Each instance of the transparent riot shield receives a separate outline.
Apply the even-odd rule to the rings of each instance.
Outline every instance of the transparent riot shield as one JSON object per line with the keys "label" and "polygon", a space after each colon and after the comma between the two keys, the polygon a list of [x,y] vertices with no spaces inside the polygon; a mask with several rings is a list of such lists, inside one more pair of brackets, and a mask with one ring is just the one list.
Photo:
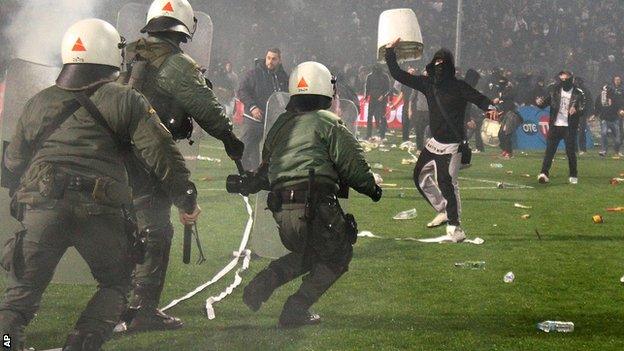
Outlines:
{"label": "transparent riot shield", "polygon": [[[271,212],[266,207],[266,203],[268,192],[262,192],[258,193],[256,204],[254,223],[251,240],[251,247],[253,251],[261,257],[272,258],[277,258],[285,255],[288,251],[281,242],[278,232],[277,226]],[[277,92],[270,97],[267,104],[264,135],[265,139],[268,132],[279,116],[284,112],[289,99],[289,94],[282,92]],[[355,136],[357,133],[357,126],[358,110],[355,104],[351,100],[341,99],[332,105],[332,111],[341,117],[347,127]],[[340,202],[345,211],[349,204],[347,199],[341,199]]]}
{"label": "transparent riot shield", "polygon": [[195,16],[198,20],[197,27],[192,39],[187,42],[182,44],[181,48],[201,66],[207,70],[210,66],[211,50],[213,35],[213,24],[210,16],[203,12],[195,11]]}
{"label": "transparent riot shield", "polygon": [[145,4],[133,3],[125,4],[118,13],[117,22],[117,30],[126,40],[126,42],[130,43],[139,39],[144,36],[140,31],[146,24],[146,19],[149,6]]}
{"label": "transparent riot shield", "polygon": [[358,130],[357,127],[358,113],[358,109],[356,105],[350,100],[344,99],[340,99],[338,103],[333,105],[332,112],[336,113],[343,121],[347,127],[356,138]]}
{"label": "transparent riot shield", "polygon": [[[10,64],[6,74],[4,103],[1,121],[2,137],[3,145],[7,145],[13,136],[17,123],[28,100],[41,90],[53,85],[60,71],[60,68],[43,65],[15,58]],[[94,283],[89,268],[74,248],[70,248],[64,256],[58,266],[53,279],[54,283],[81,284]],[[10,198],[7,189],[3,188],[0,191],[0,218],[3,228],[1,241],[5,241],[17,231],[22,229],[22,225],[11,216],[9,210]],[[4,156],[4,146],[2,152]]]}
{"label": "transparent riot shield", "polygon": [[[250,246],[253,252],[262,257],[271,258],[277,258],[285,255],[288,251],[281,242],[278,232],[277,226],[271,212],[266,207],[268,192],[262,191],[257,195],[254,214],[254,223],[250,242]],[[267,102],[265,118],[265,125],[262,145],[264,145],[264,141],[269,131],[279,116],[284,112],[290,96],[285,92],[276,92],[271,96]]]}

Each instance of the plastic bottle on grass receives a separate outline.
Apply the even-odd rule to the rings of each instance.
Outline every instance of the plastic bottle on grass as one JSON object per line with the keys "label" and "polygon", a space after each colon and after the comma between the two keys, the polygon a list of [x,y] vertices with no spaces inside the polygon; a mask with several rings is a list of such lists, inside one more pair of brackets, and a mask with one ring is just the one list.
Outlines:
{"label": "plastic bottle on grass", "polygon": [[454,264],[455,266],[456,267],[468,269],[472,269],[476,270],[479,269],[484,270],[485,268],[485,261],[467,261],[463,262],[458,262]]}
{"label": "plastic bottle on grass", "polygon": [[492,168],[503,168],[503,165],[500,163],[491,163],[490,166]]}
{"label": "plastic bottle on grass", "polygon": [[537,326],[538,329],[548,333],[549,332],[559,332],[568,333],[574,331],[574,322],[550,321],[543,321],[545,322],[538,323]]}
{"label": "plastic bottle on grass", "polygon": [[415,218],[417,215],[417,210],[414,208],[409,210],[403,211],[397,214],[393,217],[393,219],[398,220],[405,220]]}

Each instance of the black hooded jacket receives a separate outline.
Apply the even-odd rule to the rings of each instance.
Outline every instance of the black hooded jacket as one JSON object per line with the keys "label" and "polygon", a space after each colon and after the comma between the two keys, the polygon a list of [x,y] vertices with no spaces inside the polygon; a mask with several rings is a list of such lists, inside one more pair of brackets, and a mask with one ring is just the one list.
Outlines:
{"label": "black hooded jacket", "polygon": [[[464,137],[465,131],[463,126],[465,113],[468,101],[484,111],[488,109],[491,103],[490,99],[479,92],[464,81],[455,78],[455,68],[453,56],[449,50],[442,49],[437,52],[431,62],[427,65],[426,69],[429,76],[413,76],[401,69],[397,62],[396,55],[394,49],[388,49],[386,53],[386,60],[390,73],[394,79],[401,83],[419,91],[425,95],[429,108],[429,118],[431,133],[435,140],[442,143],[460,143]],[[434,91],[453,125],[451,129],[442,114],[435,98]],[[436,67],[434,63],[438,59],[443,59],[444,63]],[[457,133],[461,134],[459,139]]]}

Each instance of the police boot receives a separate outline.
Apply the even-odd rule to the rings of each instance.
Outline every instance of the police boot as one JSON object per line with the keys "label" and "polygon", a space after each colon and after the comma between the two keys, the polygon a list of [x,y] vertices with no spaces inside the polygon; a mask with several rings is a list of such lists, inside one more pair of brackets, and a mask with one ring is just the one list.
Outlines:
{"label": "police boot", "polygon": [[312,313],[308,310],[307,304],[299,299],[296,295],[294,295],[289,297],[284,306],[278,322],[278,328],[285,329],[297,328],[302,326],[319,324],[322,320],[318,314]]}
{"label": "police boot", "polygon": [[153,289],[137,287],[134,292],[136,295],[134,306],[130,307],[132,318],[127,324],[127,332],[138,332],[154,330],[171,330],[181,328],[184,324],[180,319],[166,314],[159,310],[157,307],[160,295],[151,293]]}
{"label": "police boot", "polygon": [[74,331],[68,335],[66,342],[62,350],[65,351],[99,351],[104,343],[104,341],[101,336],[94,333],[79,331]]}
{"label": "police boot", "polygon": [[281,285],[280,283],[278,274],[270,268],[266,268],[257,274],[244,289],[243,294],[243,302],[254,312],[258,311],[263,303],[267,301],[275,289]]}

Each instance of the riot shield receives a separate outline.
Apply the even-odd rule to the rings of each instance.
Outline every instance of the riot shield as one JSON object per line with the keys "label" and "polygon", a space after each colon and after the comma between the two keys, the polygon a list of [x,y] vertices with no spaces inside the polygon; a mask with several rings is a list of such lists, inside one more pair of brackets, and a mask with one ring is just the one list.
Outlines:
{"label": "riot shield", "polygon": [[182,44],[181,48],[201,66],[206,69],[210,68],[211,49],[213,34],[213,24],[210,16],[203,12],[195,11],[195,16],[198,20],[197,27],[192,39],[187,42]]}
{"label": "riot shield", "polygon": [[[213,24],[209,15],[200,11],[195,11],[195,16],[198,20],[193,39],[181,45],[182,50],[188,54],[201,66],[208,69],[210,64],[211,49],[213,34]],[[146,24],[146,19],[149,6],[145,4],[133,3],[128,3],[122,7],[118,13],[117,22],[117,28],[120,34],[125,38],[128,43],[133,42],[144,36],[140,31]]]}
{"label": "riot shield", "polygon": [[[250,246],[253,252],[262,257],[269,258],[278,258],[289,252],[282,244],[279,236],[277,226],[271,212],[266,207],[268,192],[262,191],[257,194],[254,215],[254,222],[250,242]],[[276,92],[271,96],[267,102],[265,118],[265,124],[262,145],[264,145],[264,141],[270,129],[281,114],[285,112],[285,109],[290,97],[288,93],[284,92]]]}
{"label": "riot shield", "polygon": [[343,121],[352,134],[357,138],[357,134],[358,130],[357,127],[358,113],[358,109],[356,105],[350,100],[346,99],[340,99],[337,105],[334,105],[332,112],[336,113]]}
{"label": "riot shield", "polygon": [[[7,71],[5,86],[4,104],[1,121],[2,137],[3,144],[7,144],[13,136],[17,123],[28,100],[41,90],[53,85],[60,71],[60,68],[42,65],[19,59],[15,59],[11,62]],[[83,284],[94,283],[89,268],[74,248],[70,248],[64,256],[58,266],[53,279],[54,283]],[[7,189],[3,188],[0,191],[0,216],[3,226],[2,238],[3,242],[23,227],[11,216],[9,211],[10,199]],[[4,146],[2,152],[4,156]]]}
{"label": "riot shield", "polygon": [[[278,232],[277,226],[270,211],[266,207],[266,203],[268,192],[263,191],[257,195],[254,223],[251,239],[251,248],[258,256],[269,258],[277,258],[285,255],[288,251],[281,242]],[[265,122],[264,138],[265,138],[273,124],[284,111],[289,99],[289,94],[284,92],[277,92],[270,97],[267,104]],[[340,116],[349,130],[356,136],[357,132],[357,127],[358,109],[351,100],[342,99],[333,104],[332,111]],[[348,206],[348,202],[346,198],[339,201],[345,210]]]}
{"label": "riot shield", "polygon": [[146,24],[146,19],[149,6],[145,4],[133,3],[128,3],[122,7],[118,13],[117,22],[117,29],[121,36],[125,38],[127,43],[133,42],[144,36],[140,31]]}

